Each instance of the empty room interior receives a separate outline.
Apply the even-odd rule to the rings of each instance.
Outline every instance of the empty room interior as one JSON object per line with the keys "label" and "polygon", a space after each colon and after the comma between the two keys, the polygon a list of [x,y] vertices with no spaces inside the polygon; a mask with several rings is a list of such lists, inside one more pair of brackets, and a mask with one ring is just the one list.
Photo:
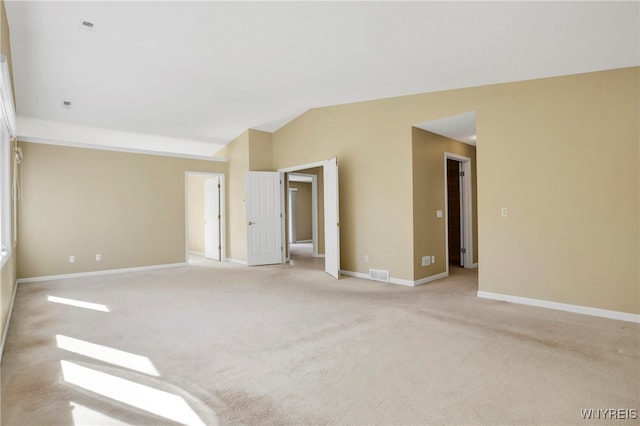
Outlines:
{"label": "empty room interior", "polygon": [[640,1],[599,2],[174,2],[22,1],[0,0],[0,334],[0,425],[541,424],[639,424],[640,399]]}

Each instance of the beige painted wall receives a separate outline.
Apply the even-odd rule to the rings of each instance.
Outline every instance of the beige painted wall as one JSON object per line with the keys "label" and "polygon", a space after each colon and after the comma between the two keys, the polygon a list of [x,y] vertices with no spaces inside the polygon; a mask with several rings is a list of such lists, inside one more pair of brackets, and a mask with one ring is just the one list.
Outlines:
{"label": "beige painted wall", "polygon": [[[472,212],[473,256],[474,263],[478,262],[477,205],[476,147],[413,127],[412,132],[413,166],[413,186],[414,198],[413,202],[414,250],[414,276],[416,280],[446,272],[446,222],[444,217],[436,218],[436,210],[446,211],[445,194],[445,169],[444,158],[445,152],[461,155],[471,159]],[[423,267],[421,263],[421,257],[436,255],[436,263]]]}
{"label": "beige painted wall", "polygon": [[246,188],[246,172],[251,171],[273,171],[272,150],[272,134],[252,129],[248,129],[215,154],[216,157],[225,157],[229,159],[228,168],[226,200],[227,222],[227,234],[226,238],[227,252],[227,257],[236,260],[246,260],[246,246],[247,242],[246,227],[246,206],[245,202]]}
{"label": "beige painted wall", "polygon": [[289,182],[289,188],[297,188],[296,203],[296,233],[297,241],[312,240],[312,198],[311,183],[299,182]]}
{"label": "beige painted wall", "polygon": [[273,164],[272,134],[262,131],[252,129],[248,129],[250,149],[249,154],[249,171],[274,171]]}
{"label": "beige painted wall", "polygon": [[188,176],[188,221],[189,243],[189,250],[199,253],[204,254],[205,250],[205,234],[204,201],[204,183],[207,176],[193,174]]}
{"label": "beige painted wall", "polygon": [[[19,213],[18,276],[22,278],[185,262],[185,171],[225,173],[227,163],[45,145],[20,142],[24,152],[23,171],[23,196]],[[75,255],[76,263],[69,263],[69,255]],[[94,260],[97,253],[102,255],[101,263]]]}
{"label": "beige painted wall", "polygon": [[[10,257],[0,271],[0,333],[4,332],[9,312],[10,305],[16,286],[17,270],[16,266],[17,260],[17,247],[14,246]],[[0,53],[7,54],[10,74],[12,75],[10,39],[8,23],[5,8],[4,1],[0,0]],[[12,216],[11,221],[12,228],[14,219]],[[12,85],[13,87],[13,77],[11,77]]]}
{"label": "beige painted wall", "polygon": [[[478,114],[480,285],[481,290],[640,314],[639,229],[639,213],[640,67],[618,70],[496,86],[490,88],[491,107],[485,107]],[[509,218],[500,218],[500,207],[509,207]]]}
{"label": "beige painted wall", "polygon": [[[337,157],[340,167],[341,268],[364,273],[370,267],[390,270],[392,277],[415,280],[412,145],[412,125],[472,110],[477,112],[478,241],[480,290],[640,314],[639,277],[640,240],[639,205],[639,67],[609,71],[400,97],[310,110],[273,134],[274,168],[282,168]],[[500,218],[500,207],[509,207],[510,218]],[[625,199],[625,209],[620,209],[619,199]],[[369,254],[369,264],[364,263],[364,254]]]}
{"label": "beige painted wall", "polygon": [[245,180],[246,173],[249,169],[249,131],[245,131],[239,136],[214,155],[217,157],[225,157],[229,159],[226,183],[227,188],[226,195],[226,201],[227,231],[226,240],[227,258],[238,260],[246,260],[247,237],[246,232],[246,208],[245,201],[246,187]]}

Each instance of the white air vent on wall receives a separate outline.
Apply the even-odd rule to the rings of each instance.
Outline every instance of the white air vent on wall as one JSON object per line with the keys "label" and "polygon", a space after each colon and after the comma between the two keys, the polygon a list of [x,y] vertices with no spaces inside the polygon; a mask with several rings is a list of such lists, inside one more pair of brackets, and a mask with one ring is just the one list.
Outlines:
{"label": "white air vent on wall", "polygon": [[373,280],[385,282],[389,283],[389,271],[387,270],[383,270],[369,269],[369,278]]}

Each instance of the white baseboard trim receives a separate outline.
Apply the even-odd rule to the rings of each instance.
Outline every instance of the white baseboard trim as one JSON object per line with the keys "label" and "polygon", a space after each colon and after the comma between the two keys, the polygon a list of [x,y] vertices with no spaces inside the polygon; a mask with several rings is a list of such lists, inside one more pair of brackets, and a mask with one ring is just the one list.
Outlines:
{"label": "white baseboard trim", "polygon": [[5,325],[2,337],[0,344],[0,364],[2,361],[3,353],[8,333],[10,321],[11,321],[13,308],[14,307],[15,297],[17,292],[18,282],[16,281],[12,297],[9,308]]}
{"label": "white baseboard trim", "polygon": [[508,295],[483,291],[478,291],[477,296],[481,298],[489,299],[513,303],[564,311],[581,314],[606,318],[636,323],[640,323],[640,315],[636,314],[577,305],[568,304],[544,300]]}
{"label": "white baseboard trim", "polygon": [[17,280],[17,284],[25,283],[45,281],[74,278],[115,274],[121,273],[145,271],[151,270],[172,268],[177,267],[188,266],[188,262],[183,262],[181,263],[153,265],[148,266],[127,268],[103,270],[97,271],[75,273],[45,276],[25,278],[21,278]]}
{"label": "white baseboard trim", "polygon": [[325,258],[325,254],[316,254],[318,255],[313,255],[313,257],[320,258]]}
{"label": "white baseboard trim", "polygon": [[242,260],[230,258],[226,258],[225,261],[227,262],[234,263],[242,265],[247,266],[248,264],[246,260]]}
{"label": "white baseboard trim", "polygon": [[400,285],[404,286],[415,287],[415,282],[410,280],[401,279],[392,277],[391,276],[389,282],[392,284]]}
{"label": "white baseboard trim", "polygon": [[[389,283],[399,285],[414,287],[439,279],[447,277],[449,273],[445,272],[443,273],[428,277],[415,281],[408,280],[396,278],[391,277]],[[365,279],[377,282],[382,282],[375,280],[371,279],[368,274],[357,272],[350,271],[346,270],[340,270],[340,274],[344,275],[358,278]]]}
{"label": "white baseboard trim", "polygon": [[473,269],[479,268],[478,267],[478,263],[476,263],[478,262],[474,263],[468,268]]}
{"label": "white baseboard trim", "polygon": [[431,276],[423,278],[414,282],[414,285],[417,286],[421,285],[440,279],[445,278],[449,276],[448,272],[445,272]]}
{"label": "white baseboard trim", "polygon": [[314,241],[310,240],[298,240],[294,242],[292,242],[292,244],[303,243],[311,243]]}
{"label": "white baseboard trim", "polygon": [[189,253],[192,254],[204,257],[206,255],[204,254],[206,253],[197,251],[191,250],[189,250]]}
{"label": "white baseboard trim", "polygon": [[357,278],[365,279],[369,279],[369,278],[368,274],[367,274],[356,272],[345,270],[341,270],[338,272],[342,275],[349,276]]}

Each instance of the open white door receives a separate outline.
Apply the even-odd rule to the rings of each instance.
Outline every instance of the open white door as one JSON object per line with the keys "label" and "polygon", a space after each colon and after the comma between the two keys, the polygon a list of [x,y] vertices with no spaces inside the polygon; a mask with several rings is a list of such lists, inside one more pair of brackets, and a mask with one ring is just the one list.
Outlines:
{"label": "open white door", "polygon": [[205,257],[211,259],[221,261],[220,228],[220,177],[214,177],[205,179],[204,198],[204,202],[205,210],[204,214],[205,222]]}
{"label": "open white door", "polygon": [[338,166],[336,157],[323,163],[324,178],[324,204],[325,226],[325,269],[327,273],[338,279],[340,267],[340,239],[339,216]]}
{"label": "open white door", "polygon": [[281,200],[281,177],[279,172],[247,172],[246,179],[247,241],[247,265],[261,265],[282,263],[283,250],[282,243]]}

